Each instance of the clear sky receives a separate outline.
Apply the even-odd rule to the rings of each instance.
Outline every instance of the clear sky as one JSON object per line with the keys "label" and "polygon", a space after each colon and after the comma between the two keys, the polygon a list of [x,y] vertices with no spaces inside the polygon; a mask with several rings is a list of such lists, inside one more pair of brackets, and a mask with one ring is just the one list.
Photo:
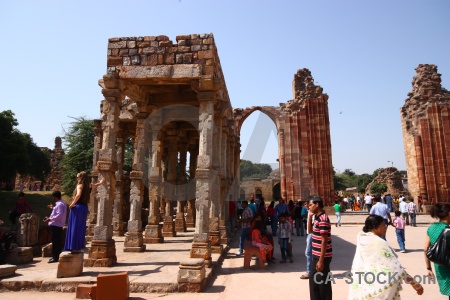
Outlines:
{"label": "clear sky", "polygon": [[[292,79],[298,68],[309,68],[316,82],[329,96],[329,103],[333,164],[338,171],[348,168],[358,173],[371,173],[378,168],[393,165],[400,169],[406,169],[400,119],[400,111],[408,92],[412,90],[411,82],[418,64],[437,64],[443,86],[450,90],[450,0],[369,1],[262,1],[239,0],[203,1],[185,0],[137,1],[85,0],[73,1],[46,0],[12,1],[2,0],[0,6],[0,111],[11,109],[19,122],[19,131],[30,133],[37,145],[53,148],[55,136],[62,135],[72,117],[98,118],[101,90],[97,83],[106,72],[107,39],[112,37],[166,35],[175,42],[176,35],[213,32],[233,108],[259,105],[274,106],[292,99]],[[246,158],[263,157],[254,162],[274,163],[277,157],[277,147],[274,124],[269,134],[262,135],[267,143],[261,155],[253,155],[245,149],[250,137],[256,135],[255,126],[260,114],[255,112],[245,122],[241,133],[242,153]],[[270,121],[262,114],[259,125]]]}

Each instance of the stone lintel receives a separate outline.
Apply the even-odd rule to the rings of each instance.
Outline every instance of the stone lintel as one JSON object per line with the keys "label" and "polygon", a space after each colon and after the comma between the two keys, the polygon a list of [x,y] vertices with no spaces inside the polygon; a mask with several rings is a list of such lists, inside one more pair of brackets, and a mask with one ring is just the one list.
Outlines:
{"label": "stone lintel", "polygon": [[188,79],[186,80],[198,79],[202,74],[202,67],[197,64],[181,64],[177,65],[170,65],[148,66],[122,66],[118,67],[120,79],[147,79],[154,78],[158,79],[162,78],[173,79]]}

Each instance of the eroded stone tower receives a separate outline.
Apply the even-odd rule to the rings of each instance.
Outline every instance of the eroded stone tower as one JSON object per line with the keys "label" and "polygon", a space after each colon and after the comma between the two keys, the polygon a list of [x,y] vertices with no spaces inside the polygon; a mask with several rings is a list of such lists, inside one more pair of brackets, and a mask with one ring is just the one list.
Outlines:
{"label": "eroded stone tower", "polygon": [[441,86],[441,75],[437,71],[437,65],[421,64],[416,69],[417,74],[413,79],[412,84],[413,88],[401,109],[402,129],[408,175],[408,184],[411,195],[415,198],[420,195],[430,202],[448,202],[450,197],[450,121],[449,117],[450,109],[450,92]]}

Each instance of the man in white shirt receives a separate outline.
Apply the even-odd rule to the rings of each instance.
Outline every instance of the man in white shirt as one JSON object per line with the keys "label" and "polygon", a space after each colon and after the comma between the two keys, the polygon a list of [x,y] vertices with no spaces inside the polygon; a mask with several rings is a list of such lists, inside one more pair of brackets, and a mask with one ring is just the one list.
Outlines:
{"label": "man in white shirt", "polygon": [[372,207],[372,196],[367,193],[367,194],[364,199],[365,203],[366,206],[368,211],[370,212],[370,211]]}
{"label": "man in white shirt", "polygon": [[409,216],[407,207],[407,203],[404,200],[405,198],[401,196],[400,198],[399,209],[402,215],[402,216],[406,223],[406,225],[409,225]]}

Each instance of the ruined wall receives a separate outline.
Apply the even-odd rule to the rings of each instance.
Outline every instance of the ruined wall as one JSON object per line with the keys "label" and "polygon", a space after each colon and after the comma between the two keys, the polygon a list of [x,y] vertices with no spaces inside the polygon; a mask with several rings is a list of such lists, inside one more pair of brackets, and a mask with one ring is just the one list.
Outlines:
{"label": "ruined wall", "polygon": [[417,74],[412,81],[413,90],[409,93],[404,105],[401,110],[402,127],[408,174],[408,183],[411,195],[416,198],[419,194],[425,199],[434,202],[441,201],[448,202],[450,198],[449,186],[450,182],[450,121],[449,117],[450,109],[450,92],[441,86],[441,74],[437,73],[437,65],[421,64],[416,69]]}
{"label": "ruined wall", "polygon": [[250,178],[242,180],[240,185],[240,189],[244,190],[245,194],[245,200],[250,201],[253,194],[254,196],[257,189],[260,189],[264,198],[264,201],[268,204],[273,200],[277,199],[273,199],[273,188],[276,184],[280,182],[279,179],[252,179]]}
{"label": "ruined wall", "polygon": [[384,169],[379,172],[372,182],[367,185],[366,189],[365,194],[370,193],[370,188],[372,184],[376,182],[379,183],[383,183],[387,185],[388,189],[386,192],[386,194],[388,193],[395,196],[403,195],[405,196],[410,194],[406,191],[402,183],[402,177],[400,173],[397,168],[393,167],[389,167]]}

